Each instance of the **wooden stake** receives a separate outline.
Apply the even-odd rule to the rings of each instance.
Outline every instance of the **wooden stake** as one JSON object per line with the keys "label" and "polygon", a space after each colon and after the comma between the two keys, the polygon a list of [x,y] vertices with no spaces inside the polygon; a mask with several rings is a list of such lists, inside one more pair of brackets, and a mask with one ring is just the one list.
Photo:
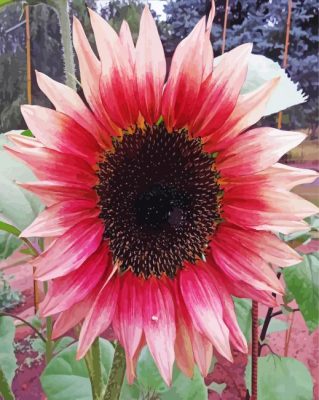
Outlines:
{"label": "wooden stake", "polygon": [[27,100],[28,104],[32,104],[32,90],[31,83],[32,85],[31,78],[31,50],[30,29],[30,14],[29,5],[25,5],[25,10],[26,30],[26,57],[27,77]]}
{"label": "wooden stake", "polygon": [[[30,9],[29,5],[25,5],[24,11],[25,9],[26,32],[26,63],[27,85],[27,103],[32,105],[32,92],[31,69],[31,47],[30,24]],[[33,277],[33,289],[34,305],[34,311],[36,315],[40,299],[40,295],[38,283]],[[33,266],[33,275],[34,277],[35,272],[35,268]]]}
{"label": "wooden stake", "polygon": [[[287,67],[288,61],[288,52],[289,44],[290,28],[291,24],[292,8],[292,0],[288,0],[288,12],[286,24],[286,30],[285,45],[283,61],[282,66],[285,69]],[[278,129],[281,129],[282,125],[282,111],[280,111],[278,115]]]}
{"label": "wooden stake", "polygon": [[225,5],[224,23],[223,28],[222,46],[222,54],[224,54],[226,42],[226,38],[227,24],[228,16],[229,0],[226,0]]}
{"label": "wooden stake", "polygon": [[258,301],[252,301],[252,358],[251,381],[251,400],[257,400],[258,390],[258,346],[259,342],[258,323]]}

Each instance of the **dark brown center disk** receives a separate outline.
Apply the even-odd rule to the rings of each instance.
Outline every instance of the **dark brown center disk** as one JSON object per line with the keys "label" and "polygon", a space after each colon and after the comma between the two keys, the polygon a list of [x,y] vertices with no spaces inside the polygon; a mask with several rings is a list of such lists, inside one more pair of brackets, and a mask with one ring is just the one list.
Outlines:
{"label": "dark brown center disk", "polygon": [[163,273],[172,278],[183,265],[184,261],[195,262],[205,251],[220,215],[217,197],[220,189],[217,183],[217,174],[214,170],[214,159],[208,154],[203,152],[200,139],[190,139],[186,131],[168,133],[163,124],[158,126],[148,127],[143,131],[138,129],[132,134],[125,134],[121,140],[114,140],[114,152],[106,152],[103,160],[99,165],[99,183],[96,188],[100,201],[101,210],[100,217],[104,222],[105,226],[104,238],[109,241],[113,257],[113,261],[119,263],[121,271],[131,269],[137,276],[141,275],[147,278],[153,275],[160,277]]}

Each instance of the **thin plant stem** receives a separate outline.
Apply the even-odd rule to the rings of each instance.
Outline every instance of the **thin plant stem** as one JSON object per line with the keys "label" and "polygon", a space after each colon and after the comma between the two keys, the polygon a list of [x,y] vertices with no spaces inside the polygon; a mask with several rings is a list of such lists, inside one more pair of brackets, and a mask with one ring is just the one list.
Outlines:
{"label": "thin plant stem", "polygon": [[76,90],[75,67],[74,60],[74,56],[72,43],[71,36],[71,27],[69,15],[68,0],[48,0],[47,4],[54,8],[58,16],[59,20],[61,35],[63,51],[64,62],[65,72],[65,84],[75,90]]}
{"label": "thin plant stem", "polygon": [[289,345],[291,337],[292,328],[294,319],[294,313],[292,313],[288,315],[288,322],[290,319],[290,325],[287,331],[286,332],[285,340],[284,355],[286,358],[288,355]]}
{"label": "thin plant stem", "polygon": [[101,368],[101,364],[100,347],[99,338],[96,338],[91,347],[85,356],[85,360],[89,375],[90,383],[91,381],[92,395],[94,400],[98,400],[101,399],[102,392],[103,388],[102,375]]}
{"label": "thin plant stem", "polygon": [[5,312],[0,312],[0,317],[3,316],[5,316],[13,318],[19,320],[24,324],[30,327],[39,337],[42,341],[46,342],[46,338],[41,334],[41,332],[30,323],[24,319],[14,314]]}
{"label": "thin plant stem", "polygon": [[258,390],[258,346],[259,342],[258,325],[258,302],[253,300],[252,305],[252,365],[251,372],[252,370],[251,381],[251,400],[257,400]]}
{"label": "thin plant stem", "polygon": [[[46,336],[47,338],[46,343],[45,358],[46,364],[48,364],[52,358],[53,354],[54,343],[52,339],[52,333],[53,323],[52,318],[53,317],[50,316],[46,317]],[[48,289],[48,282],[44,282],[44,292],[47,293]]]}
{"label": "thin plant stem", "polygon": [[[286,23],[286,27],[285,46],[284,51],[283,62],[282,67],[285,69],[287,67],[288,61],[288,52],[289,44],[290,28],[291,24],[292,8],[292,0],[288,0],[288,10]],[[278,115],[278,129],[281,129],[282,125],[282,111],[280,111]]]}
{"label": "thin plant stem", "polygon": [[[275,317],[276,316],[282,315],[284,313],[281,311],[276,311],[278,312],[274,312],[271,314],[271,318]],[[294,308],[296,309],[292,309],[291,312],[296,312],[301,310],[298,308]]]}
{"label": "thin plant stem", "polygon": [[259,345],[259,349],[258,354],[260,357],[262,348],[261,343],[265,340],[267,333],[268,328],[270,323],[270,321],[273,315],[273,307],[269,307],[263,324],[260,336]]}
{"label": "thin plant stem", "polygon": [[125,371],[125,354],[124,350],[121,345],[117,342],[115,349],[113,361],[109,376],[108,381],[104,395],[102,400],[118,400],[120,396],[121,389],[123,382]]}
{"label": "thin plant stem", "polygon": [[230,0],[226,0],[225,3],[225,8],[224,21],[223,28],[222,45],[222,54],[224,54],[226,42],[227,24],[228,17],[229,1]]}

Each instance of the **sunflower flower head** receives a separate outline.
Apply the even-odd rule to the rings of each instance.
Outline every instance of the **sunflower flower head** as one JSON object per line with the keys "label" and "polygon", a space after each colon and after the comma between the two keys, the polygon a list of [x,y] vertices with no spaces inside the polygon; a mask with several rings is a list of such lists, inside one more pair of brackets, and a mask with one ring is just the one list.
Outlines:
{"label": "sunflower flower head", "polygon": [[283,288],[270,265],[290,266],[300,261],[299,255],[279,239],[274,232],[290,233],[307,227],[302,219],[317,212],[317,208],[289,191],[295,185],[312,181],[318,176],[315,172],[293,168],[277,163],[281,156],[304,140],[305,134],[268,128],[250,128],[261,118],[278,79],[270,80],[252,93],[240,94],[246,76],[251,44],[244,44],[226,53],[214,69],[210,35],[214,11],[214,6],[207,19],[202,18],[187,37],[176,48],[167,79],[165,56],[155,23],[146,5],[141,18],[139,36],[135,47],[127,22],[123,22],[119,35],[95,12],[89,11],[100,60],[94,55],[79,21],[74,19],[73,35],[86,105],[75,91],[37,71],[38,84],[57,110],[34,106],[22,106],[22,114],[35,139],[10,135],[16,147],[6,149],[32,167],[39,180],[21,185],[38,195],[47,207],[24,232],[23,236],[51,237],[55,240],[34,262],[37,280],[51,280],[48,293],[41,305],[41,315],[59,314],[54,326],[53,337],[58,337],[82,321],[77,358],[83,357],[97,336],[110,326],[125,350],[128,382],[133,383],[139,352],[146,343],[165,382],[170,385],[174,361],[187,376],[192,376],[196,364],[203,376],[207,375],[214,347],[224,358],[232,360],[231,347],[247,353],[247,343],[237,323],[232,296],[247,297],[269,305],[274,303],[272,292],[283,294]]}

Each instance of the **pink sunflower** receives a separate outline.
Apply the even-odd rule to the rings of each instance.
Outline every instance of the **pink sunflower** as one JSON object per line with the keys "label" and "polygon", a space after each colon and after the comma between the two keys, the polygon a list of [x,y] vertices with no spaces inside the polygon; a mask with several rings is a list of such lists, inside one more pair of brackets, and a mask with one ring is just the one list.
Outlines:
{"label": "pink sunflower", "polygon": [[269,263],[283,267],[298,263],[301,257],[272,232],[288,233],[308,228],[302,219],[317,212],[316,206],[288,191],[295,185],[312,181],[318,176],[315,172],[293,168],[277,163],[281,156],[304,140],[305,134],[268,128],[250,128],[262,117],[266,104],[278,82],[275,78],[249,94],[241,95],[252,45],[244,44],[225,54],[214,70],[210,36],[213,14],[200,20],[191,33],[176,48],[167,80],[165,54],[150,10],[145,6],[141,19],[139,36],[135,47],[127,22],[123,22],[119,35],[95,12],[89,11],[100,60],[94,55],[79,21],[75,19],[73,26],[74,45],[78,56],[82,86],[87,104],[71,89],[37,72],[38,84],[57,110],[27,105],[22,107],[23,116],[35,138],[10,135],[16,147],[7,149],[31,167],[40,181],[21,184],[38,195],[47,207],[21,235],[29,237],[53,237],[53,242],[34,262],[37,280],[50,282],[49,291],[41,306],[41,316],[59,314],[54,326],[54,338],[82,322],[77,358],[83,357],[97,336],[111,326],[125,350],[128,382],[134,381],[136,363],[141,349],[146,343],[165,382],[170,385],[174,361],[187,376],[192,376],[195,363],[204,377],[208,372],[214,347],[225,359],[232,360],[231,347],[247,353],[247,344],[236,320],[232,296],[248,298],[270,305],[274,303],[272,292],[281,294],[285,291]]}

